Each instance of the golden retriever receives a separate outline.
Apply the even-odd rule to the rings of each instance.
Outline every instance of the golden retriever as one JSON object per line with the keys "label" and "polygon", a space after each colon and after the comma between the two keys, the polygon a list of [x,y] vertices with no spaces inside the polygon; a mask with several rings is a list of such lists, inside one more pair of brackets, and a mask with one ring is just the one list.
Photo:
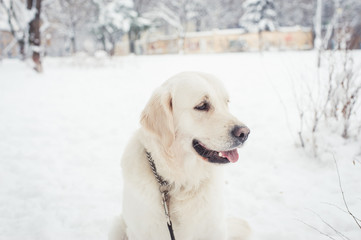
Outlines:
{"label": "golden retriever", "polygon": [[247,223],[236,219],[227,219],[225,215],[223,187],[224,183],[222,164],[238,161],[238,149],[246,140],[250,131],[246,126],[229,113],[228,107],[229,97],[221,82],[212,75],[195,72],[184,72],[173,77],[156,89],[141,115],[141,127],[130,141],[122,158],[122,173],[124,181],[123,204],[123,212],[110,235],[110,239],[123,240],[171,240],[168,228],[159,185],[145,153],[149,152],[155,164],[157,173],[170,184],[168,206],[176,240],[213,239],[217,240],[230,239],[246,239],[250,232]]}

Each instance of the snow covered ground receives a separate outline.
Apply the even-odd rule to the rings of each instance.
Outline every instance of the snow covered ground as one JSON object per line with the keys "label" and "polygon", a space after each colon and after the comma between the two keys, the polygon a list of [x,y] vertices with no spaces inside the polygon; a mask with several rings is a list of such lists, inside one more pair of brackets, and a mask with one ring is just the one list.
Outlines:
{"label": "snow covered ground", "polygon": [[[268,240],[283,240],[328,239],[321,232],[335,239],[361,240],[361,230],[345,211],[333,157],[337,158],[344,192],[350,210],[361,219],[361,140],[354,137],[348,140],[329,134],[321,135],[321,144],[328,144],[330,150],[322,152],[317,160],[297,146],[298,117],[291,82],[295,80],[294,76],[314,70],[316,57],[314,52],[263,53],[249,53],[211,55],[131,56],[112,59],[74,57],[70,58],[44,60],[45,73],[38,75],[19,60],[3,60],[0,64],[0,239],[13,240],[34,239],[80,239],[93,240],[106,239],[113,217],[121,213],[122,181],[119,162],[125,144],[137,127],[140,113],[153,90],[165,80],[180,71],[191,70],[208,72],[216,75],[223,80],[231,96],[231,111],[251,128],[251,134],[246,145],[240,151],[240,161],[225,167],[227,172],[226,193],[229,214],[246,219],[252,227],[255,239]],[[357,59],[361,59],[361,52],[357,52]]]}

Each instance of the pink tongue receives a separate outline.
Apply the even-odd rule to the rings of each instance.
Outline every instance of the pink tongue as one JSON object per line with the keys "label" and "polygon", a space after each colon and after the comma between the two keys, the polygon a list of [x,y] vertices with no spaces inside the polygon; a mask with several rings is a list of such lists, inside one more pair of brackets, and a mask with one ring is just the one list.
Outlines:
{"label": "pink tongue", "polygon": [[223,151],[221,152],[223,156],[227,158],[230,162],[234,163],[238,161],[239,156],[237,150],[238,149],[233,149],[235,150],[227,151]]}

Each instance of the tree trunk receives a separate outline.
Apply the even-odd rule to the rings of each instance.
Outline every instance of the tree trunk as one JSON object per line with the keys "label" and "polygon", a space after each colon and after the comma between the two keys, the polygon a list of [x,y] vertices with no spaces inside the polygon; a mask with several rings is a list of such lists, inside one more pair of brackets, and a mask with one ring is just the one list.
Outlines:
{"label": "tree trunk", "polygon": [[20,53],[22,60],[25,60],[26,59],[25,46],[25,39],[20,39],[22,40],[18,40],[19,48],[20,49]]}
{"label": "tree trunk", "polygon": [[74,35],[70,38],[71,44],[72,54],[75,54],[77,52],[76,43],[76,39]]}
{"label": "tree trunk", "polygon": [[129,49],[129,53],[135,53],[135,38],[134,34],[135,35],[133,30],[131,28],[128,33]]}
{"label": "tree trunk", "polygon": [[106,33],[105,29],[103,27],[101,31],[101,36],[100,40],[103,47],[103,49],[106,53],[107,52],[106,41],[105,33]]}
{"label": "tree trunk", "polygon": [[115,52],[115,50],[116,40],[111,36],[113,35],[109,34],[109,38],[110,46],[109,52],[108,52],[110,56],[114,56]]}
{"label": "tree trunk", "polygon": [[[29,24],[29,42],[33,53],[32,54],[32,58],[35,65],[34,69],[38,72],[42,72],[43,71],[42,67],[41,58],[40,51],[41,53],[40,45],[41,47],[41,42],[40,27],[41,23],[40,19],[41,7],[41,0],[31,0],[27,0],[27,7],[29,10],[33,8],[34,7],[36,8],[36,13],[34,18]],[[35,1],[35,6],[32,5],[34,5],[34,1]]]}
{"label": "tree trunk", "polygon": [[75,54],[77,51],[77,44],[76,27],[76,23],[74,22],[72,16],[71,18],[71,34],[70,38],[72,51],[72,54]]}
{"label": "tree trunk", "polygon": [[321,62],[322,43],[322,5],[322,0],[317,0],[316,14],[315,19],[315,37],[314,46],[317,51],[317,67],[320,68]]}
{"label": "tree trunk", "polygon": [[258,30],[258,42],[259,52],[262,53],[263,51],[263,35],[262,37],[263,31],[259,29]]}

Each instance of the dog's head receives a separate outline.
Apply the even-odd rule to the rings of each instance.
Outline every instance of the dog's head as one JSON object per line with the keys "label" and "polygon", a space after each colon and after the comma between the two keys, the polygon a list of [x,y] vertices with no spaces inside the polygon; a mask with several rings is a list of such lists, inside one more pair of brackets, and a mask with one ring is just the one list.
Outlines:
{"label": "dog's head", "polygon": [[202,73],[186,72],[177,75],[170,79],[156,90],[141,115],[141,125],[148,131],[157,137],[165,151],[172,156],[169,152],[175,144],[184,151],[190,152],[202,159],[214,163],[224,163],[235,162],[239,159],[237,149],[246,141],[250,131],[246,126],[231,115],[228,109],[228,104],[229,100],[228,95],[220,81],[214,77],[210,75]]}

